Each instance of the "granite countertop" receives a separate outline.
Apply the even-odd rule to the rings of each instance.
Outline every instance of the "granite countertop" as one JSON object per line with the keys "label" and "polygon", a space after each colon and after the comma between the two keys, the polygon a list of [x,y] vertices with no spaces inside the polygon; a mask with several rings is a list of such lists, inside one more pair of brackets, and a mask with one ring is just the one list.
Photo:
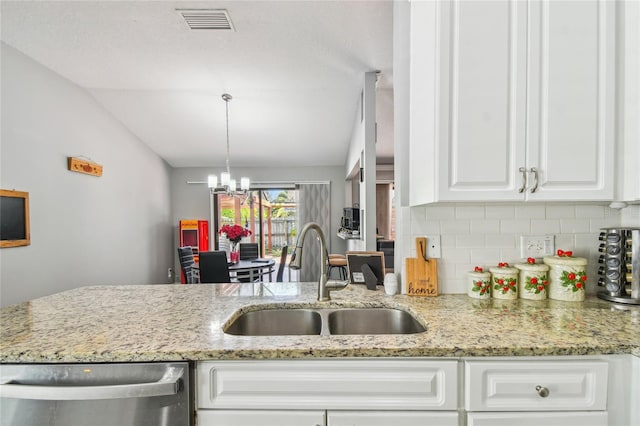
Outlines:
{"label": "granite countertop", "polygon": [[[351,285],[345,290],[332,292],[332,302],[316,302],[316,283],[268,283],[262,284],[177,285],[140,285],[83,287],[3,308],[0,313],[0,362],[111,362],[179,360],[304,358],[325,357],[437,357],[632,354],[640,357],[640,310],[635,308],[624,309],[591,296],[585,302],[477,300],[463,295],[444,295],[433,297],[387,296],[382,289],[371,291],[360,285]],[[410,335],[348,336],[285,336],[255,337],[226,335],[222,330],[223,326],[238,315],[239,310],[248,310],[255,304],[304,307],[358,307],[383,306],[404,309],[415,315],[427,328],[427,332]]]}

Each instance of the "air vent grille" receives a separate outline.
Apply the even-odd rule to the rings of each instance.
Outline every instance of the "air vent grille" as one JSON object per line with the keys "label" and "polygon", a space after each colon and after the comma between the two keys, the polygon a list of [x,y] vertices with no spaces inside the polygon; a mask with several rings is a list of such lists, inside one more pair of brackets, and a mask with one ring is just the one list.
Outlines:
{"label": "air vent grille", "polygon": [[230,30],[235,31],[227,10],[221,9],[200,9],[192,10],[177,9],[191,30]]}

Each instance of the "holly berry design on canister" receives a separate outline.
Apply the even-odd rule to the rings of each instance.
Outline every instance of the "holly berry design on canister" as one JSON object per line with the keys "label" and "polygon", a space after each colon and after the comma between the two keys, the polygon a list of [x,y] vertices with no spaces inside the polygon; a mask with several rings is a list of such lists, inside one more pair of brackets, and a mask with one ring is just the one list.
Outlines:
{"label": "holly berry design on canister", "polygon": [[[472,290],[473,292],[477,292],[481,295],[484,295],[489,293],[491,288],[491,283],[487,280],[476,280],[478,281],[474,281]],[[479,271],[477,272],[481,272],[483,271]]]}
{"label": "holly berry design on canister", "polygon": [[539,277],[533,276],[526,276],[525,286],[525,290],[530,291],[534,291],[535,294],[539,294],[546,289],[549,283],[548,279],[546,275],[543,275]]}

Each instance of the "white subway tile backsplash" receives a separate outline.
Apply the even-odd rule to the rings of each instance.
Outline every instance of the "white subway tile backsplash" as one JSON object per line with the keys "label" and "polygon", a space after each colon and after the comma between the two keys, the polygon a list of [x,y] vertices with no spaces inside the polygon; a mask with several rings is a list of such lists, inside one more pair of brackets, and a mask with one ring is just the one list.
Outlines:
{"label": "white subway tile backsplash", "polygon": [[501,256],[500,249],[496,248],[497,249],[470,249],[470,263],[474,265],[485,267],[485,269],[490,266],[497,265]]}
{"label": "white subway tile backsplash", "polygon": [[609,217],[611,218],[595,219],[590,220],[590,232],[597,233],[601,232],[601,228],[615,227],[619,226],[619,221],[613,217]]}
{"label": "white subway tile backsplash", "polygon": [[433,220],[454,219],[455,217],[455,207],[430,206],[426,208],[426,216],[429,221]]}
{"label": "white subway tile backsplash", "polygon": [[574,205],[546,205],[546,219],[552,219],[575,218],[576,216],[576,210]]}
{"label": "white subway tile backsplash", "polygon": [[543,235],[556,234],[561,232],[560,220],[536,220],[531,220],[531,234],[534,235],[542,234]]}
{"label": "white subway tile backsplash", "polygon": [[480,219],[485,217],[485,210],[484,206],[461,206],[455,208],[455,215],[456,219]]}
{"label": "white subway tile backsplash", "polygon": [[622,226],[627,227],[640,227],[640,205],[631,205],[627,207],[618,211],[621,219]]}
{"label": "white subway tile backsplash", "polygon": [[485,234],[485,247],[490,248],[516,248],[519,243],[519,237],[517,237],[512,234]]}
{"label": "white subway tile backsplash", "polygon": [[515,217],[515,206],[508,206],[500,205],[496,206],[492,205],[486,205],[485,208],[485,217],[488,219],[492,218],[495,219],[509,219]]}
{"label": "white subway tile backsplash", "polygon": [[456,248],[442,247],[442,258],[439,263],[447,264],[462,263],[467,263],[471,262],[470,256],[470,252],[468,249],[460,248]]}
{"label": "white subway tile backsplash", "polygon": [[479,233],[498,233],[500,230],[500,220],[496,219],[472,219],[470,222],[470,231],[472,234]]}
{"label": "white subway tile backsplash", "polygon": [[572,234],[563,234],[559,235],[556,235],[555,240],[555,244],[556,252],[559,248],[564,251],[575,251],[576,247],[575,246],[575,236]]}
{"label": "white subway tile backsplash", "polygon": [[609,209],[604,206],[596,205],[576,205],[575,208],[575,218],[582,218],[591,219],[604,218],[605,216],[605,209]]}
{"label": "white subway tile backsplash", "polygon": [[456,247],[456,235],[452,234],[442,234],[441,237],[441,247],[445,247],[454,248]]}
{"label": "white subway tile backsplash", "polygon": [[589,219],[560,219],[560,233],[579,233],[590,232],[590,223]]}
{"label": "white subway tile backsplash", "polygon": [[546,209],[544,205],[522,205],[515,207],[515,217],[519,219],[545,219],[546,215]]}
{"label": "white subway tile backsplash", "polygon": [[582,234],[575,234],[574,239],[575,247],[581,249],[586,248],[589,250],[593,250],[597,253],[600,241],[598,240],[599,234],[587,233]]}
{"label": "white subway tile backsplash", "polygon": [[480,248],[485,247],[485,236],[481,234],[474,234],[472,235],[460,235],[456,236],[456,248]]}
{"label": "white subway tile backsplash", "polygon": [[467,220],[441,220],[440,222],[441,234],[470,234],[470,222]]}
{"label": "white subway tile backsplash", "polygon": [[500,225],[500,232],[502,233],[523,234],[527,234],[531,232],[531,221],[523,219],[509,219],[505,220],[501,220]]}
{"label": "white subway tile backsplash", "polygon": [[520,255],[520,249],[501,249],[501,256],[495,264],[497,265],[498,262],[507,262],[512,265],[519,262],[523,261]]}
{"label": "white subway tile backsplash", "polygon": [[[598,254],[598,236],[601,227],[620,226],[623,217],[628,226],[640,226],[640,206],[634,206],[621,210],[593,204],[574,204],[570,205],[514,203],[507,205],[467,205],[416,207],[411,209],[409,230],[411,237],[401,246],[415,257],[414,238],[420,236],[441,235],[442,258],[438,260],[440,293],[466,293],[466,273],[477,265],[487,269],[501,261],[516,263],[523,261],[520,257],[520,235],[554,235],[556,249],[572,250],[575,256],[588,257],[588,274],[596,277]],[[595,286],[596,278],[586,287],[593,292],[597,291]]]}

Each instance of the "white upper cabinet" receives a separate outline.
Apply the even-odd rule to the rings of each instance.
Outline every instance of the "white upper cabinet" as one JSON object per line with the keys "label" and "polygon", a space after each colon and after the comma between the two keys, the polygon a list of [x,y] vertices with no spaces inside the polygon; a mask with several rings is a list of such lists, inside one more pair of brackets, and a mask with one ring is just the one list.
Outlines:
{"label": "white upper cabinet", "polygon": [[593,200],[612,200],[614,196],[615,26],[615,3],[607,1],[502,1],[411,2],[410,94],[410,199],[412,205],[444,201]]}

